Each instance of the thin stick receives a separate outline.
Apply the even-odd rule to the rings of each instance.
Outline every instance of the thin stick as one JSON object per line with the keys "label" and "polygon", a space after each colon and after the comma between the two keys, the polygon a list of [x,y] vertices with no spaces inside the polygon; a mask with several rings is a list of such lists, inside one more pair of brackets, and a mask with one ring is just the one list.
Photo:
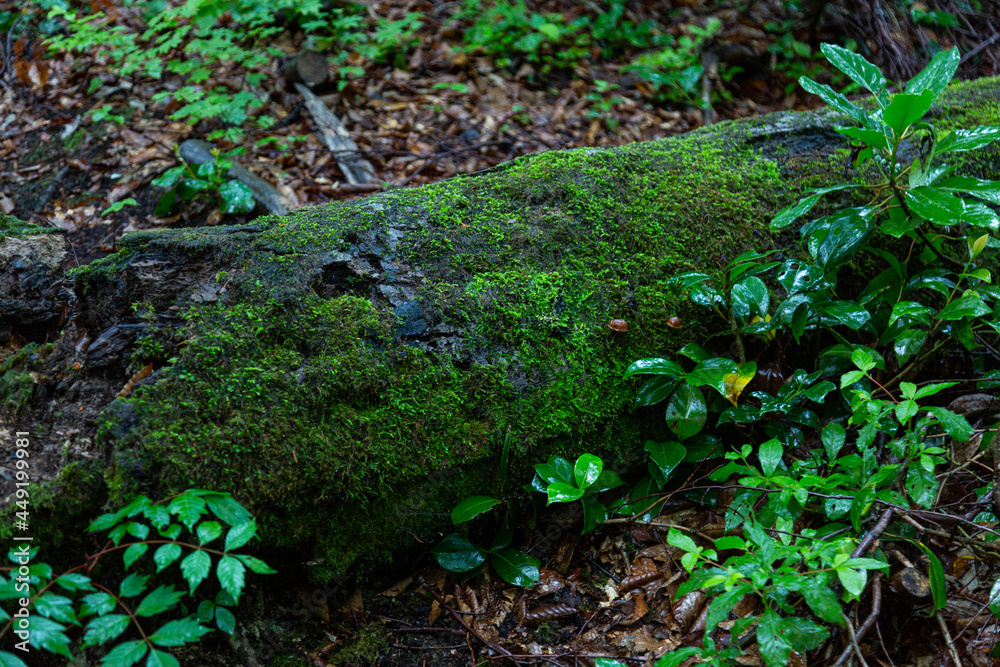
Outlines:
{"label": "thin stick", "polygon": [[[873,582],[872,593],[872,611],[855,634],[849,623],[848,626],[856,641],[860,641],[875,623],[880,612],[881,594],[881,576],[877,574]],[[854,650],[854,645],[846,647],[834,664],[834,667],[838,667],[846,662],[849,657]]]}
{"label": "thin stick", "polygon": [[853,628],[853,625],[849,617],[842,610],[842,615],[844,619],[851,645],[862,667],[868,667],[863,655]]}
{"label": "thin stick", "polygon": [[948,630],[945,622],[939,610],[934,613],[945,640],[946,645],[955,667],[963,667],[951,636]]}

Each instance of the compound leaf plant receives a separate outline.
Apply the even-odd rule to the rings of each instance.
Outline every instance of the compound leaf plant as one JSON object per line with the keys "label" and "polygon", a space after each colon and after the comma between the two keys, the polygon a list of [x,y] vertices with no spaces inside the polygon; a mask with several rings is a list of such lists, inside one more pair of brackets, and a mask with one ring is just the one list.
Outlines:
{"label": "compound leaf plant", "polygon": [[[235,629],[235,617],[229,608],[236,605],[245,586],[246,570],[263,575],[275,572],[260,559],[240,551],[257,533],[254,517],[226,493],[192,489],[159,503],[141,495],[116,512],[101,515],[88,526],[88,532],[108,535],[105,546],[82,563],[59,574],[38,558],[38,548],[10,550],[11,567],[0,567],[0,637],[10,636],[16,652],[0,651],[0,666],[24,667],[32,651],[44,650],[72,661],[74,644],[80,649],[105,647],[101,663],[104,667],[127,667],[136,663],[166,667],[180,665],[168,650],[197,641],[215,628],[230,635]],[[120,552],[126,575],[114,586],[104,570],[101,577],[92,572],[102,559]],[[153,580],[177,574],[187,587],[183,588]],[[190,612],[185,600],[199,601],[195,613]],[[206,586],[217,590],[206,595]]]}
{"label": "compound leaf plant", "polygon": [[[975,433],[966,418],[936,403],[958,382],[931,382],[919,375],[931,359],[984,347],[992,351],[1000,328],[1000,292],[980,261],[999,225],[1000,183],[959,174],[941,156],[984,148],[1000,137],[1000,126],[942,130],[925,118],[953,76],[961,59],[956,48],[942,52],[895,94],[878,68],[854,52],[826,43],[821,51],[833,65],[872,96],[859,105],[825,85],[802,76],[801,86],[841,113],[848,124],[834,128],[850,141],[855,180],[813,190],[775,216],[771,228],[778,233],[810,213],[826,197],[825,214],[801,225],[802,251],[789,258],[749,251],[729,261],[720,273],[694,272],[673,277],[671,289],[713,312],[733,339],[733,359],[691,343],[678,351],[678,359],[646,358],[629,365],[624,377],[645,376],[635,399],[635,408],[664,404],[665,425],[675,440],[646,443],[650,472],[620,500],[601,503],[596,496],[620,485],[595,455],[583,454],[575,464],[557,457],[537,466],[532,489],[546,495],[549,502],[582,502],[587,532],[615,513],[643,522],[655,515],[657,494],[682,464],[722,457],[709,480],[737,489],[725,510],[725,535],[712,539],[673,527],[667,537],[689,575],[677,595],[701,589],[708,599],[704,644],[672,650],[657,661],[657,667],[674,667],[692,659],[712,665],[732,665],[753,638],[767,667],[787,664],[793,651],[803,655],[831,640],[830,625],[853,631],[846,608],[865,597],[870,582],[891,568],[884,550],[861,538],[879,515],[878,538],[912,544],[928,558],[933,613],[945,605],[948,587],[940,561],[909,524],[888,522],[891,517],[936,506],[942,488],[936,471],[948,461],[947,439],[965,442]],[[867,266],[881,261],[883,268],[855,294],[837,278],[863,256]],[[760,360],[773,347],[784,351],[782,358],[813,358],[816,366],[785,373]],[[719,631],[719,625],[747,596],[754,599],[753,609]],[[980,380],[999,379],[979,362]],[[460,508],[487,507],[482,499],[469,499]],[[727,449],[712,425],[726,432]],[[1000,581],[989,598],[1000,601]],[[793,351],[819,345],[820,353]],[[621,664],[602,657],[602,667]]]}

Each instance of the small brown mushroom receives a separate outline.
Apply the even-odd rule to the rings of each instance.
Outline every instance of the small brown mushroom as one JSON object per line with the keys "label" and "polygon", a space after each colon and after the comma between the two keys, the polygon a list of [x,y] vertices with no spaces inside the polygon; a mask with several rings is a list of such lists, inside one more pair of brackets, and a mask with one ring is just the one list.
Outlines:
{"label": "small brown mushroom", "polygon": [[608,327],[612,330],[618,332],[624,332],[628,331],[628,325],[626,321],[622,319],[613,319],[608,323]]}
{"label": "small brown mushroom", "polygon": [[674,316],[667,319],[666,324],[673,328],[681,328],[683,325],[682,320],[678,317]]}

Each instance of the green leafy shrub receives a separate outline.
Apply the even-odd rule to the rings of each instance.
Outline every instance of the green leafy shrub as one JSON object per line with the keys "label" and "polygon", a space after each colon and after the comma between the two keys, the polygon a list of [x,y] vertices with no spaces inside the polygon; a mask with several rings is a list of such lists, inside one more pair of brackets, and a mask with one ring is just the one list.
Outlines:
{"label": "green leafy shrub", "polygon": [[612,0],[607,10],[594,16],[582,15],[570,21],[563,14],[530,12],[523,0],[512,1],[500,0],[484,8],[481,3],[474,0],[466,0],[464,11],[459,13],[458,19],[473,19],[472,25],[465,31],[464,38],[468,50],[480,50],[494,57],[497,66],[507,68],[516,67],[525,62],[537,65],[542,74],[554,69],[571,69],[591,56],[591,47],[597,47],[603,57],[614,57],[629,48],[643,48],[662,43],[663,36],[658,34],[653,23],[648,21],[637,24],[624,19],[624,1]]}
{"label": "green leafy shrub", "polygon": [[[824,43],[822,51],[834,67],[872,95],[871,106],[857,105],[829,87],[802,76],[800,84],[854,123],[835,129],[852,141],[851,158],[858,170],[859,180],[812,191],[774,217],[772,229],[782,230],[810,212],[824,196],[848,193],[863,204],[838,208],[801,226],[802,256],[776,261],[768,254],[749,252],[730,260],[718,275],[698,271],[673,277],[671,289],[715,313],[734,340],[734,360],[692,343],[677,351],[681,361],[654,357],[632,363],[625,376],[647,376],[637,393],[636,407],[665,404],[664,419],[676,441],[646,443],[650,471],[615,508],[617,512],[647,521],[655,507],[647,497],[660,491],[680,464],[722,455],[725,459],[709,476],[714,483],[738,487],[725,510],[725,536],[713,539],[671,528],[668,538],[690,575],[677,594],[703,590],[708,600],[704,646],[684,647],[662,656],[656,667],[675,667],[694,657],[700,664],[733,665],[752,632],[767,667],[787,664],[791,654],[815,650],[831,636],[826,624],[849,624],[844,605],[859,601],[874,573],[890,567],[881,549],[861,537],[874,512],[881,516],[874,535],[909,542],[928,558],[932,613],[946,606],[947,586],[942,563],[908,526],[889,523],[894,513],[935,507],[941,487],[936,472],[947,460],[946,438],[966,442],[975,432],[965,418],[932,402],[958,382],[918,382],[918,373],[934,356],[995,344],[1000,328],[1000,293],[988,269],[977,264],[999,226],[1000,183],[958,175],[954,167],[938,165],[940,155],[983,148],[1000,137],[1000,127],[988,126],[942,132],[924,118],[960,63],[957,49],[940,53],[901,92],[891,95],[879,70],[852,51]],[[750,352],[803,344],[823,345],[813,369],[800,369],[770,385]],[[574,467],[560,459],[538,467],[535,489],[563,501],[586,498],[574,468],[597,469],[585,453]],[[883,265],[855,299],[843,298],[838,275],[864,251]],[[728,626],[729,641],[715,645],[718,624],[747,596],[756,597],[758,611]],[[877,235],[911,242],[911,255],[902,258],[868,244]],[[712,418],[738,444],[725,448],[707,431]],[[990,594],[990,608],[1000,617],[1000,584]],[[994,520],[984,512],[976,521]]]}
{"label": "green leafy shrub", "polygon": [[152,181],[153,186],[169,188],[159,201],[154,213],[159,216],[166,215],[175,209],[179,202],[205,196],[213,198],[223,214],[233,214],[250,213],[255,205],[252,192],[248,186],[226,176],[232,165],[228,157],[244,151],[240,148],[223,153],[216,149],[211,150],[214,159],[193,167],[181,159],[181,164],[171,168]]}
{"label": "green leafy shrub", "polygon": [[[154,503],[142,495],[118,511],[97,517],[87,531],[107,534],[110,543],[79,565],[55,576],[50,565],[35,560],[39,550],[25,546],[12,548],[8,556],[15,566],[0,569],[0,600],[6,601],[0,611],[0,636],[15,635],[15,650],[42,650],[73,659],[71,633],[83,634],[79,647],[110,646],[100,663],[109,667],[126,667],[145,660],[144,665],[179,666],[178,661],[164,649],[195,642],[210,631],[209,622],[230,635],[235,630],[235,617],[228,608],[236,604],[245,585],[246,570],[262,574],[275,572],[255,556],[236,552],[257,534],[253,516],[227,494],[200,490],[189,490],[165,501]],[[120,551],[125,571],[135,569],[113,587],[106,576],[92,578],[91,574],[105,556]],[[187,612],[183,600],[194,595],[201,584],[214,579],[221,589],[210,599],[202,599],[195,614]],[[177,589],[173,584],[161,584],[150,590],[154,578],[175,565],[189,590]],[[8,667],[27,667],[18,655],[0,650],[0,663]],[[150,619],[162,615],[173,619],[149,628]],[[130,626],[139,637],[125,640]]]}

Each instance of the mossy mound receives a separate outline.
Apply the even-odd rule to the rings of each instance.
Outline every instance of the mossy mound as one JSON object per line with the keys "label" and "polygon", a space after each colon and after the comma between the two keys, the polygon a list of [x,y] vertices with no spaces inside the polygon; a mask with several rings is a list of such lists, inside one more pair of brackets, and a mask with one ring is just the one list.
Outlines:
{"label": "mossy mound", "polygon": [[[703,341],[723,326],[674,298],[665,287],[668,277],[686,270],[713,270],[744,250],[772,248],[768,220],[803,190],[843,179],[847,156],[843,138],[829,130],[837,116],[826,113],[780,115],[722,124],[680,137],[608,150],[585,149],[529,156],[481,174],[353,202],[305,209],[240,227],[128,234],[120,252],[75,273],[83,318],[105,340],[127,340],[120,368],[104,365],[102,372],[127,376],[147,361],[142,350],[169,350],[131,397],[114,401],[100,419],[98,437],[111,464],[107,476],[113,503],[136,491],[162,497],[191,486],[231,491],[259,516],[267,544],[314,547],[333,573],[363,558],[379,557],[441,527],[455,501],[468,494],[495,492],[499,453],[506,438],[514,445],[512,476],[553,454],[597,453],[613,467],[636,461],[649,428],[630,409],[635,386],[622,380],[623,369],[636,358],[669,354],[688,341]],[[976,109],[963,108],[963,125],[996,122],[997,79],[957,88],[943,100],[939,114],[978,98]],[[996,149],[987,149],[968,163],[982,177],[1000,177]],[[608,330],[613,317],[628,321],[626,334]],[[667,325],[675,315],[685,323],[680,330]],[[138,325],[133,306],[148,315]],[[661,423],[661,411],[644,415]]]}

